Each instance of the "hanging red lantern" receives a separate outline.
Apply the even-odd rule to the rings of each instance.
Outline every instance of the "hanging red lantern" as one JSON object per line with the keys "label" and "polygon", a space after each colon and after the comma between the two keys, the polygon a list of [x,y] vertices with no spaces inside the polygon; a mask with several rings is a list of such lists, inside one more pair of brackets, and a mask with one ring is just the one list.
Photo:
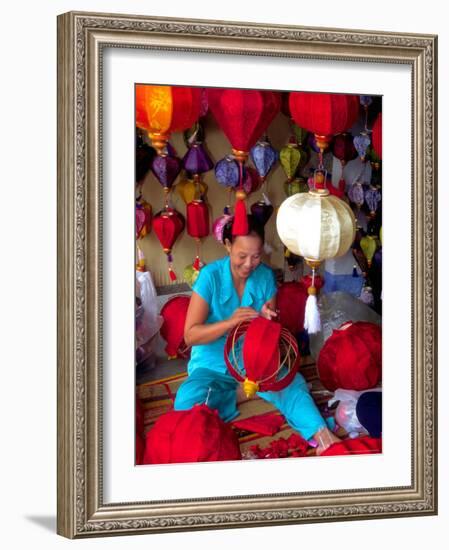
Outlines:
{"label": "hanging red lantern", "polygon": [[178,86],[168,86],[136,85],[136,125],[141,128],[147,130],[153,146],[157,150],[158,154],[162,154],[166,146],[171,133],[175,131],[183,131],[191,127],[199,118],[201,106],[201,88]]}
{"label": "hanging red lantern", "polygon": [[373,125],[372,130],[372,145],[375,152],[380,159],[382,159],[382,113],[379,113]]}
{"label": "hanging red lantern", "polygon": [[[225,345],[224,357],[229,371],[232,376],[242,383],[244,391],[248,398],[254,396],[257,391],[278,391],[286,387],[293,380],[299,365],[299,353],[297,343],[292,334],[278,323],[260,316],[249,322],[243,322],[238,325],[229,333]],[[243,351],[238,341],[244,335]]]}
{"label": "hanging red lantern", "polygon": [[193,264],[193,268],[198,271],[200,268],[200,252],[199,254],[200,239],[208,236],[210,231],[209,226],[209,213],[208,208],[205,202],[201,200],[194,200],[187,205],[187,233],[195,239],[197,247],[197,253]]}
{"label": "hanging red lantern", "polygon": [[233,235],[247,235],[248,229],[246,208],[244,203],[247,194],[243,189],[243,164],[247,160],[250,150],[261,136],[279,111],[281,104],[281,93],[264,90],[224,89],[208,89],[208,101],[210,109],[232,146],[232,153],[239,162],[240,178],[240,185],[236,194],[235,217],[233,228]]}
{"label": "hanging red lantern", "polygon": [[337,329],[333,331],[331,336],[327,339],[319,354],[317,362],[317,369],[319,377],[324,387],[330,391],[334,391],[339,388],[360,391],[371,389],[381,381],[382,357],[382,338],[381,329],[377,324],[366,322],[354,322],[350,321],[342,325]]}
{"label": "hanging red lantern", "polygon": [[289,106],[292,118],[301,127],[313,132],[318,146],[322,154],[329,144],[332,136],[348,130],[356,122],[359,112],[360,101],[358,95],[342,94],[314,93],[302,92],[290,92],[289,101]]}
{"label": "hanging red lantern", "polygon": [[172,208],[165,208],[164,210],[156,214],[153,219],[153,228],[163,248],[164,252],[167,256],[169,273],[170,278],[172,281],[176,280],[176,275],[172,268],[173,259],[171,253],[172,248],[175,242],[184,229],[185,225],[185,220],[181,213]]}
{"label": "hanging red lantern", "polygon": [[346,186],[343,175],[343,171],[346,164],[353,159],[357,158],[357,151],[354,145],[353,136],[348,133],[341,133],[334,137],[331,146],[332,154],[340,161],[341,165],[341,177],[339,183],[339,189],[344,191]]}

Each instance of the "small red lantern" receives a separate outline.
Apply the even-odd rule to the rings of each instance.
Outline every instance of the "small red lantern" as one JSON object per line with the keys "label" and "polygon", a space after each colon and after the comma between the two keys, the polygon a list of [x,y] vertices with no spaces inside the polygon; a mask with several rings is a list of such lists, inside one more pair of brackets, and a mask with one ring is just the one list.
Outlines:
{"label": "small red lantern", "polygon": [[153,223],[153,228],[163,248],[164,252],[167,256],[169,273],[170,278],[172,281],[176,280],[176,275],[172,268],[173,259],[171,253],[172,248],[176,240],[185,228],[185,220],[181,213],[172,208],[166,208],[154,216]]}
{"label": "small red lantern", "polygon": [[357,151],[354,146],[353,136],[347,133],[343,133],[336,136],[333,140],[331,146],[332,154],[339,160],[340,160],[342,172],[339,184],[339,189],[344,192],[345,190],[345,182],[343,176],[344,166],[350,161],[357,158]]}
{"label": "small red lantern", "polygon": [[200,252],[199,254],[200,239],[208,236],[210,231],[209,228],[209,212],[206,203],[202,200],[194,200],[187,205],[187,233],[195,239],[197,247],[197,253],[193,264],[193,268],[198,271],[200,268]]}
{"label": "small red lantern", "polygon": [[171,298],[167,301],[161,309],[160,315],[163,317],[163,323],[160,330],[161,337],[166,341],[165,350],[169,359],[180,357],[185,359],[189,354],[189,350],[184,341],[184,327],[188,308],[190,301],[190,297],[186,295],[179,295]]}
{"label": "small red lantern", "polygon": [[322,153],[327,148],[333,135],[338,134],[347,130],[356,122],[359,112],[360,101],[358,95],[342,94],[314,93],[301,92],[290,92],[289,101],[289,106],[292,117],[297,125],[314,133],[317,144]]}
{"label": "small red lantern", "polygon": [[199,404],[189,410],[171,411],[161,416],[156,422],[152,429],[147,432],[143,464],[185,463],[236,460],[242,459],[238,438],[233,429],[222,421],[218,415],[218,411],[210,409],[207,405]]}
{"label": "small red lantern", "polygon": [[366,322],[354,322],[350,321],[335,329],[322,348],[318,357],[317,366],[318,375],[324,387],[331,391],[341,388],[360,391],[370,389],[376,386],[381,381],[382,355],[382,338],[381,329],[377,324]]}
{"label": "small red lantern", "polygon": [[[243,322],[238,325],[229,333],[225,345],[224,358],[230,373],[234,378],[243,383],[243,389],[248,398],[254,396],[257,391],[278,391],[286,387],[293,380],[299,365],[299,353],[297,343],[292,334],[278,323],[260,316],[249,322]],[[244,335],[243,350],[241,348],[239,340]]]}
{"label": "small red lantern", "polygon": [[382,113],[379,113],[373,125],[372,130],[372,145],[375,152],[380,159],[382,159]]}

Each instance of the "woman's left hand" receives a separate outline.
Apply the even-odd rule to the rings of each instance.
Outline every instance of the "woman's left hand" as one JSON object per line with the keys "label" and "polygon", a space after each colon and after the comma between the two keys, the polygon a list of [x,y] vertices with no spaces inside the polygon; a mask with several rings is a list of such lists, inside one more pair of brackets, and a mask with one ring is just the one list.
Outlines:
{"label": "woman's left hand", "polygon": [[277,311],[273,309],[272,310],[272,305],[269,300],[268,302],[267,302],[263,305],[261,309],[260,314],[267,319],[270,320],[277,317],[278,315]]}

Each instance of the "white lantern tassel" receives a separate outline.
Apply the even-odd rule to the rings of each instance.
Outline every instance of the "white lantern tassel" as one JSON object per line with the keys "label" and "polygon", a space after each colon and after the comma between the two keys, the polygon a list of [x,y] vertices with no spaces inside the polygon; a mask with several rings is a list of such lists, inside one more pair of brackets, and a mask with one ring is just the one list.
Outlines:
{"label": "white lantern tassel", "polygon": [[304,327],[308,332],[308,334],[313,334],[317,333],[321,331],[321,321],[318,306],[316,293],[317,291],[315,285],[315,268],[312,271],[312,281],[311,285],[308,289],[308,296],[305,307]]}

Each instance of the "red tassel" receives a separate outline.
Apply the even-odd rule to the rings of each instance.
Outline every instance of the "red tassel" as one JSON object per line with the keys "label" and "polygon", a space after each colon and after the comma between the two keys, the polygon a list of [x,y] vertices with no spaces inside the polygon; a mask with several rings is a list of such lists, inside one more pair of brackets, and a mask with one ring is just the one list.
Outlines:
{"label": "red tassel", "polygon": [[173,268],[169,268],[169,276],[171,280],[172,281],[178,280],[177,279],[175,272],[171,269]]}
{"label": "red tassel", "polygon": [[199,271],[200,267],[200,260],[198,256],[195,259],[195,260],[193,264],[193,268],[198,271]]}
{"label": "red tassel", "polygon": [[244,200],[240,199],[236,201],[235,208],[235,212],[233,224],[232,228],[232,232],[233,236],[244,235],[248,235],[248,224],[246,208]]}

